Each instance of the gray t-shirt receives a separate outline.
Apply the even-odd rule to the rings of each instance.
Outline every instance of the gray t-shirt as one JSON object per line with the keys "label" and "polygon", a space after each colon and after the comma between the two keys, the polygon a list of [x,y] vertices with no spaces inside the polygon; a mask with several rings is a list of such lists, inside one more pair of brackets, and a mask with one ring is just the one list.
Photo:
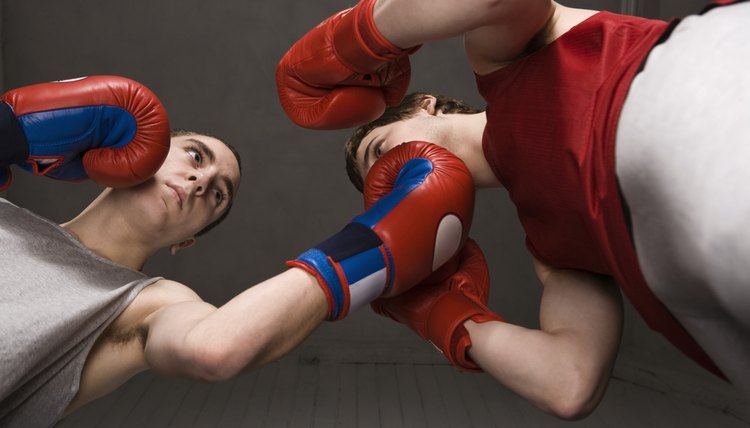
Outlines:
{"label": "gray t-shirt", "polygon": [[81,372],[90,349],[101,333],[133,300],[142,289],[161,278],[148,278],[142,273],[112,262],[96,255],[58,225],[0,198],[0,427],[49,427],[57,421],[78,390]]}

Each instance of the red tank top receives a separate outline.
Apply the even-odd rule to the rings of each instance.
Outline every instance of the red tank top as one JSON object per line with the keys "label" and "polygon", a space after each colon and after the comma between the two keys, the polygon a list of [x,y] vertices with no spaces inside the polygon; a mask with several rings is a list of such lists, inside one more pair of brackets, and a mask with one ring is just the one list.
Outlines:
{"label": "red tank top", "polygon": [[615,174],[614,148],[617,122],[629,85],[645,58],[669,25],[665,22],[604,12],[599,12],[571,29],[550,44],[502,69],[476,78],[479,91],[487,102],[487,123],[483,138],[484,153],[495,174],[508,191],[527,236],[527,246],[536,258],[552,266],[583,270],[613,276],[650,327],[660,332],[685,353],[714,373],[721,374],[717,367],[651,291],[642,275],[627,227]]}

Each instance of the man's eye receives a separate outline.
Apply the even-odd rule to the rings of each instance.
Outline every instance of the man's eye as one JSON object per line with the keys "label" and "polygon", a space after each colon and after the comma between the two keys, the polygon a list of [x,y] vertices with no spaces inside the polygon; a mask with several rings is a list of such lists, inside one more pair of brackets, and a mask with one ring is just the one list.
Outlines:
{"label": "man's eye", "polygon": [[374,149],[374,155],[378,160],[383,154],[382,147],[382,143],[378,143]]}
{"label": "man's eye", "polygon": [[202,160],[202,155],[197,150],[191,149],[189,151],[188,149],[188,154],[198,163],[200,164]]}
{"label": "man's eye", "polygon": [[218,204],[219,206],[224,199],[224,193],[220,191],[216,190],[215,195],[217,206]]}

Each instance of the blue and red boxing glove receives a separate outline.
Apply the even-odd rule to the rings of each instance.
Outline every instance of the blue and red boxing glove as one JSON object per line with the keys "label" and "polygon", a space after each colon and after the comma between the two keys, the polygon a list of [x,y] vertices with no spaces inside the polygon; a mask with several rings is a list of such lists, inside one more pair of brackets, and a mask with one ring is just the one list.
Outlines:
{"label": "blue and red boxing glove", "polygon": [[164,106],[148,88],[132,80],[115,76],[91,76],[85,78],[32,85],[8,91],[0,99],[0,191],[8,187],[11,181],[9,165],[15,164],[35,174],[62,180],[78,181],[88,178],[107,187],[125,187],[138,184],[150,178],[160,167],[168,153],[170,142],[168,117]]}
{"label": "blue and red boxing glove", "polygon": [[287,262],[288,266],[301,268],[316,277],[329,302],[328,320],[343,319],[349,312],[366,304],[379,297],[398,295],[426,278],[457,254],[467,238],[472,220],[475,194],[472,176],[462,161],[444,148],[425,142],[409,142],[392,149],[373,165],[365,181],[365,211],[356,217],[337,234],[302,254],[297,259]]}

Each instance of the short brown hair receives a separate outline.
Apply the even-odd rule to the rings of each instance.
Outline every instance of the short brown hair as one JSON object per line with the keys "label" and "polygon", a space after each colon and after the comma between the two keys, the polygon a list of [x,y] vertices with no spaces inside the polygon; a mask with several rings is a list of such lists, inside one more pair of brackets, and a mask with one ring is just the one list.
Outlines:
{"label": "short brown hair", "polygon": [[[217,137],[206,133],[196,131],[181,129],[172,129],[170,132],[170,138],[185,136],[201,135],[213,138],[222,142],[232,152],[238,163],[240,178],[242,174],[242,166],[240,154],[237,149],[223,139]],[[205,234],[223,221],[228,215],[233,205],[233,200],[229,200],[229,204],[219,218],[207,225],[196,234],[196,237]]]}
{"label": "short brown hair", "polygon": [[345,144],[345,152],[346,170],[349,178],[353,185],[362,193],[364,186],[364,179],[358,165],[356,155],[364,137],[376,128],[414,117],[419,110],[424,97],[431,95],[436,98],[436,110],[446,114],[475,114],[483,111],[467,104],[460,99],[439,95],[420,92],[416,92],[406,95],[399,105],[387,108],[379,118],[357,128]]}

